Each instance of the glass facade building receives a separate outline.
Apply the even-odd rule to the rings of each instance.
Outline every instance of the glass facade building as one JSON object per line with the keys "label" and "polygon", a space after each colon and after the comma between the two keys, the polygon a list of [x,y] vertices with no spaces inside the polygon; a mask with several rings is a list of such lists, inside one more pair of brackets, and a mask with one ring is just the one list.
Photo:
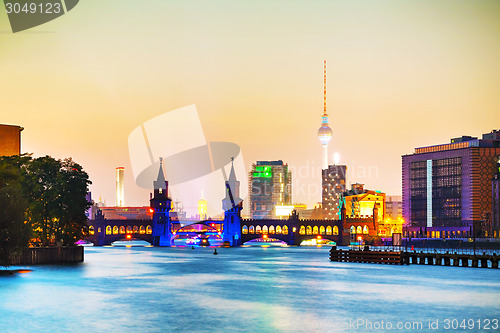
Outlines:
{"label": "glass facade building", "polygon": [[288,169],[288,165],[279,160],[277,161],[258,161],[252,165],[252,170],[249,174],[250,211],[250,215],[254,219],[276,218],[275,206],[282,206],[291,205],[292,201],[292,186],[291,182],[292,178],[291,172]]}
{"label": "glass facade building", "polygon": [[410,227],[422,228],[424,234],[428,234],[427,229],[434,231],[442,237],[452,237],[458,235],[470,234],[473,223],[484,221],[491,215],[492,207],[492,198],[491,191],[484,191],[492,188],[491,180],[495,173],[495,166],[500,154],[500,131],[494,131],[484,135],[482,139],[466,136],[459,138],[452,139],[451,143],[428,147],[416,148],[414,154],[402,156],[403,200],[403,217]]}

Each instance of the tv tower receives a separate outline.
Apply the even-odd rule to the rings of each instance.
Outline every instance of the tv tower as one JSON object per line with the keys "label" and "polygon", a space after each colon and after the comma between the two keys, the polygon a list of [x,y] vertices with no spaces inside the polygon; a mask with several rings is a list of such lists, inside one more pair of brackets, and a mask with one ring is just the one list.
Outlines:
{"label": "tv tower", "polygon": [[323,154],[322,169],[328,169],[328,145],[331,140],[332,134],[332,130],[329,126],[328,121],[328,116],[326,106],[326,84],[327,80],[326,73],[326,60],[324,60],[324,113],[323,113],[321,126],[318,131],[318,137],[322,145],[323,149]]}

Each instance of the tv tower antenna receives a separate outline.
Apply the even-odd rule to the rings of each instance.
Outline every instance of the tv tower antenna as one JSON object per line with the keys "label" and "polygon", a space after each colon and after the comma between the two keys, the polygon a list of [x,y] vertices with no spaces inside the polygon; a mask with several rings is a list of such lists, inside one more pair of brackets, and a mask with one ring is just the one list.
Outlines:
{"label": "tv tower antenna", "polygon": [[326,102],[326,95],[327,89],[326,85],[327,81],[326,60],[324,60],[324,113],[323,113],[321,126],[318,131],[318,137],[322,145],[323,149],[323,154],[322,169],[328,169],[328,145],[331,140],[332,134],[332,130],[329,126],[328,122],[328,118]]}

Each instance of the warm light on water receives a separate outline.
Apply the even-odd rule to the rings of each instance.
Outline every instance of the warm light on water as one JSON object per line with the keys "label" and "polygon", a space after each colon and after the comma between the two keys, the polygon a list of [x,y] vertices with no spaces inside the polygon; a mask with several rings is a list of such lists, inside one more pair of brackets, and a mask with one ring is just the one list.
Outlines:
{"label": "warm light on water", "polygon": [[[374,323],[422,322],[422,329],[393,331],[443,332],[444,319],[476,320],[475,328],[466,332],[479,331],[477,321],[497,318],[500,311],[500,270],[474,268],[423,266],[418,265],[402,266],[329,262],[328,246],[320,247],[271,247],[219,248],[215,257],[213,248],[124,248],[94,247],[85,249],[85,263],[74,265],[51,265],[30,267],[31,273],[0,276],[0,332],[233,332],[373,332],[365,326],[354,328],[348,324],[361,320]],[[440,330],[428,330],[429,321],[438,320]]]}

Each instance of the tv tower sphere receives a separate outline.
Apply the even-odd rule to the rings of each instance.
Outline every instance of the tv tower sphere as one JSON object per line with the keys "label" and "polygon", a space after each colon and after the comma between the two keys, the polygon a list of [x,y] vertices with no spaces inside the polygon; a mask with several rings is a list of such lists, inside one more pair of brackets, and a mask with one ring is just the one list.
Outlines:
{"label": "tv tower sphere", "polygon": [[323,146],[328,146],[329,142],[331,141],[332,135],[332,130],[327,124],[322,126],[318,129],[318,137],[320,141]]}

